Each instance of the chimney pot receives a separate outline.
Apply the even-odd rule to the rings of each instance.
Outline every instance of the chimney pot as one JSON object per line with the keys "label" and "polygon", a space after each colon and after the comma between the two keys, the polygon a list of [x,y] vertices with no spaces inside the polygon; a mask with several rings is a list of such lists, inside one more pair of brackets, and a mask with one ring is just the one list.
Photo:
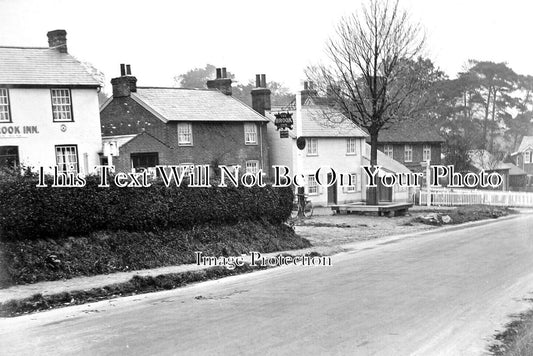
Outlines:
{"label": "chimney pot", "polygon": [[265,112],[271,110],[271,92],[266,86],[266,74],[256,74],[256,88],[253,88],[251,93],[252,97],[252,108],[261,115],[265,115]]}
{"label": "chimney pot", "polygon": [[126,97],[130,96],[132,92],[136,92],[136,84],[137,80],[135,76],[131,76],[131,65],[122,64],[120,65],[121,71],[121,76],[116,78],[112,78],[111,82],[113,89],[113,97],[117,98],[118,97]]}
{"label": "chimney pot", "polygon": [[232,95],[231,79],[226,78],[227,73],[225,67],[221,68],[216,68],[216,79],[212,80],[208,80],[206,84],[209,89],[216,89],[220,91],[226,95]]}
{"label": "chimney pot", "polygon": [[61,53],[68,53],[67,44],[66,34],[67,34],[65,30],[55,30],[47,32],[49,47],[53,48],[57,48],[57,50]]}

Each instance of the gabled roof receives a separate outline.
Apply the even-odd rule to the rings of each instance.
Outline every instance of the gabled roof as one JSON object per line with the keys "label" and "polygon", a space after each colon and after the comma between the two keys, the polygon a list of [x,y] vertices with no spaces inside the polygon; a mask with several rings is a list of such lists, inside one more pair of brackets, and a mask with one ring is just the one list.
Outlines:
{"label": "gabled roof", "polygon": [[302,136],[309,137],[366,137],[369,135],[352,122],[341,113],[335,110],[331,110],[327,106],[311,105],[302,106],[301,114],[302,118]]}
{"label": "gabled roof", "polygon": [[47,47],[43,48],[37,47],[0,47],[0,85],[22,85],[26,86],[39,85],[59,85],[80,86],[97,87],[101,85],[90,73],[87,67],[68,53],[61,53],[56,49]]}
{"label": "gabled roof", "polygon": [[[204,89],[169,88],[147,87],[137,87],[137,91],[130,94],[132,98],[164,122],[173,121],[204,121],[247,122],[251,121],[264,122],[268,121],[267,119],[245,104],[233,97],[224,94],[217,90]],[[108,102],[102,106],[101,110],[108,104]]]}
{"label": "gabled roof", "polygon": [[515,153],[523,152],[527,150],[528,149],[533,149],[533,136],[524,136],[522,139],[522,140],[517,152]]}

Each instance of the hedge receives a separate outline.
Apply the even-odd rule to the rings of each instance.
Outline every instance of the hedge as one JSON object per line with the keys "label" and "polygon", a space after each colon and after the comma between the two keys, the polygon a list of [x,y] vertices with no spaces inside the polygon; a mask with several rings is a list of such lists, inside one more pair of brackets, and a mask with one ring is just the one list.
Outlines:
{"label": "hedge", "polygon": [[70,236],[82,236],[99,230],[151,231],[173,228],[190,228],[199,224],[210,223],[229,224],[241,221],[267,221],[274,224],[282,223],[288,219],[292,208],[293,194],[291,188],[255,187],[229,187],[193,188],[185,186],[175,187],[167,187],[160,182],[153,182],[150,188],[120,188],[112,185],[108,188],[98,187],[99,178],[95,176],[86,177],[87,182],[84,187],[68,188],[37,187],[37,177],[20,175],[12,176],[0,175],[0,240],[50,238]]}

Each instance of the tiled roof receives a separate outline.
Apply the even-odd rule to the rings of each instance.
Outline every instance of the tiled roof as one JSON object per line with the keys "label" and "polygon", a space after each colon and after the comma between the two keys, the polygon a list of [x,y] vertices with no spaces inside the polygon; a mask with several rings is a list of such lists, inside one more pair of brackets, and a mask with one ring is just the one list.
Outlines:
{"label": "tiled roof", "polygon": [[427,120],[406,119],[401,121],[395,122],[391,127],[380,130],[378,137],[378,143],[394,143],[439,142],[445,142],[445,140],[439,133],[439,128],[437,125],[433,124]]}
{"label": "tiled roof", "polygon": [[94,78],[82,63],[67,53],[60,53],[57,49],[47,48],[9,47],[0,47],[0,85],[76,85],[97,87],[101,84]]}
{"label": "tiled roof", "polygon": [[165,122],[170,121],[235,121],[239,122],[246,121],[267,121],[263,116],[259,114],[251,108],[233,97],[226,95],[216,90],[196,89],[137,87],[137,91],[131,94],[132,98],[138,102]]}
{"label": "tiled roof", "polygon": [[338,111],[330,110],[324,106],[312,105],[310,106],[302,106],[301,114],[302,116],[302,136],[309,137],[367,137],[367,134],[363,130],[353,123]]}
{"label": "tiled roof", "polygon": [[518,152],[523,152],[527,149],[529,148],[533,148],[533,136],[524,136],[519,147]]}

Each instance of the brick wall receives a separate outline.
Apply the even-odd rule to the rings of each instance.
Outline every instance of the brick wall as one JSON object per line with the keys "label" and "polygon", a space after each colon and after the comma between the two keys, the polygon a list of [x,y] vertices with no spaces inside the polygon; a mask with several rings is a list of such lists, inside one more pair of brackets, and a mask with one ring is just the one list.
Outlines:
{"label": "brick wall", "polygon": [[[403,164],[410,169],[414,171],[421,171],[424,169],[419,165],[423,160],[423,146],[426,144],[420,143],[412,143],[413,153],[412,162],[404,162],[404,154],[405,144],[392,144],[393,148],[393,159]],[[431,143],[431,165],[437,165],[441,164],[441,143]],[[378,147],[379,150],[384,151],[384,144],[379,144]]]}
{"label": "brick wall", "polygon": [[[178,146],[177,122],[164,123],[143,107],[127,96],[126,98],[115,98],[101,113],[102,132],[104,136],[133,134],[145,131],[150,135],[142,135],[129,142],[121,148],[119,157],[115,158],[113,162],[117,170],[128,170],[131,166],[130,153],[153,152],[159,152],[159,164],[179,164],[183,163],[227,165],[240,164],[244,169],[246,160],[256,160],[263,163],[264,172],[268,174],[270,170],[267,141],[266,123],[257,123],[258,145],[246,145],[244,137],[244,122],[192,122],[193,146]],[[156,139],[149,136],[153,135]]]}

